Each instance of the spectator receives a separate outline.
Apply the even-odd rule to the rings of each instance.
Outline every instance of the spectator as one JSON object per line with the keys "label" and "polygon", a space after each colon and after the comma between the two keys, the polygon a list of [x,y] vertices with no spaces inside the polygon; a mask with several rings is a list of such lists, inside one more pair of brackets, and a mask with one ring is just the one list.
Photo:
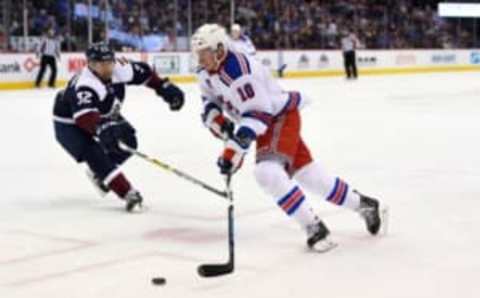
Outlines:
{"label": "spectator", "polygon": [[[356,28],[358,38],[365,43],[365,48],[438,48],[447,47],[462,48],[473,46],[472,23],[438,17],[436,7],[440,0],[321,0],[236,0],[235,15],[236,19],[245,29],[259,49],[268,49],[280,47],[293,48],[340,48],[341,40],[339,33],[352,27]],[[105,14],[105,0],[92,0],[96,13],[93,17],[95,39],[105,33],[105,19],[108,15],[108,30],[114,30],[138,39],[151,35],[163,36],[166,40],[172,38],[172,34],[186,38],[188,31],[188,5],[191,1],[193,30],[203,24],[215,22],[230,27],[230,0],[114,0],[109,0],[109,13]],[[79,0],[27,0],[29,35],[38,37],[45,28],[54,26],[58,32],[68,32],[76,38],[68,37],[67,41],[75,40],[77,49],[84,49],[87,45],[87,17],[75,15],[74,7],[68,8],[69,3],[86,7],[87,1]],[[23,36],[23,1],[12,1],[12,10],[9,32],[11,36]],[[120,47],[142,47],[122,40],[112,42]],[[71,26],[67,28],[67,20],[71,20]]]}

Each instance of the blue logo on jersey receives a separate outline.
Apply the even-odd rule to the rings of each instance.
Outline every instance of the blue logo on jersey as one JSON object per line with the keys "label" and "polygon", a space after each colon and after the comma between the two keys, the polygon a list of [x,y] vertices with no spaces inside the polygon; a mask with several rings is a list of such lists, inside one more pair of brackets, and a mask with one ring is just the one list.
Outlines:
{"label": "blue logo on jersey", "polygon": [[471,65],[472,64],[480,64],[480,52],[472,52],[470,58]]}

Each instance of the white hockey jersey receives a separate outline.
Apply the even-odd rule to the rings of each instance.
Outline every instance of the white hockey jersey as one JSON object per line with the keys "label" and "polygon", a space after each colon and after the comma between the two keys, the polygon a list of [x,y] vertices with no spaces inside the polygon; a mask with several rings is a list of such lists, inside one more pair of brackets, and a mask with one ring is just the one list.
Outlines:
{"label": "white hockey jersey", "polygon": [[244,126],[254,131],[257,136],[264,134],[274,119],[282,114],[289,109],[295,108],[304,104],[299,92],[287,92],[283,90],[267,68],[255,59],[240,53],[229,51],[226,57],[218,71],[214,73],[210,73],[204,69],[200,69],[197,73],[199,80],[202,97],[205,107],[210,103],[214,103],[236,123],[238,128]]}
{"label": "white hockey jersey", "polygon": [[253,56],[256,54],[256,49],[253,43],[249,37],[243,34],[241,34],[239,38],[235,39],[231,38],[229,44],[229,45],[233,51]]}

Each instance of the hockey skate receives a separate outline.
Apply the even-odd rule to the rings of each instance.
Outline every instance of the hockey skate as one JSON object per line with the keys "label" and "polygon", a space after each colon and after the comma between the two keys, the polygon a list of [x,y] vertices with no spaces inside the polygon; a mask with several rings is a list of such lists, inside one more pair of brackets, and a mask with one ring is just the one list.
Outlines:
{"label": "hockey skate", "polygon": [[136,206],[138,206],[141,210],[142,206],[143,199],[139,192],[133,189],[132,189],[125,195],[126,207],[125,207],[127,212],[133,212]]}
{"label": "hockey skate", "polygon": [[355,191],[360,197],[360,206],[358,211],[361,216],[365,221],[368,232],[373,235],[377,235],[381,229],[385,235],[387,232],[388,208],[382,204],[381,206],[378,200],[364,195],[356,191]]}
{"label": "hockey skate", "polygon": [[108,193],[111,190],[89,169],[87,169],[86,172],[87,176],[101,197],[105,197]]}
{"label": "hockey skate", "polygon": [[307,241],[307,245],[310,250],[322,253],[326,252],[336,247],[337,244],[330,240],[329,237],[330,232],[322,221],[318,221],[318,222],[307,227],[307,233],[308,237]]}

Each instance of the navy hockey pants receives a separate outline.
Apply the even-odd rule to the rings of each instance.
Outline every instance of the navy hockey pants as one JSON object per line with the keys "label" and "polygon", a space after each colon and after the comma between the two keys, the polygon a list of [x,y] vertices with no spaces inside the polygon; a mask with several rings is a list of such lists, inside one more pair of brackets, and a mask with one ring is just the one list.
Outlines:
{"label": "navy hockey pants", "polygon": [[[127,152],[116,153],[110,152],[106,152],[100,144],[91,136],[75,125],[60,123],[55,121],[54,124],[55,135],[56,139],[65,150],[79,163],[86,162],[94,174],[99,178],[103,180],[114,170],[131,156],[131,154]],[[129,134],[125,136],[122,141],[132,148],[137,148],[137,140],[133,126]]]}

